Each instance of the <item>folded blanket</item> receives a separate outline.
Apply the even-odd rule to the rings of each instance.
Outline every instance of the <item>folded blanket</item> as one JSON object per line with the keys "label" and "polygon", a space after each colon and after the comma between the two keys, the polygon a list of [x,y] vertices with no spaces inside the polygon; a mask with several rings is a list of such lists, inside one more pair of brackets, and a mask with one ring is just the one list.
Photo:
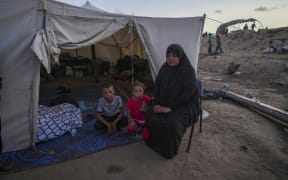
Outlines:
{"label": "folded blanket", "polygon": [[41,142],[58,137],[68,132],[72,135],[76,135],[75,134],[77,130],[76,129],[82,126],[83,122],[82,121],[82,116],[79,108],[77,108],[73,105],[71,104],[65,103],[63,104],[57,105],[52,107],[48,107],[41,105],[40,105],[38,110],[37,133],[37,142]]}

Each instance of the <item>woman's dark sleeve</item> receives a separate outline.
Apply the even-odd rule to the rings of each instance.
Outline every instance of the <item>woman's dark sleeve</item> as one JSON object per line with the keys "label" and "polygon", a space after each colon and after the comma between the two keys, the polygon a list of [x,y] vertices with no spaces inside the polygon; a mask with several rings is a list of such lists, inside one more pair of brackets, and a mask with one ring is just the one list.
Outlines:
{"label": "woman's dark sleeve", "polygon": [[188,104],[197,94],[196,78],[194,69],[188,69],[188,68],[183,70],[183,90],[181,94],[178,99],[177,103],[178,105],[183,104]]}
{"label": "woman's dark sleeve", "polygon": [[160,83],[163,70],[161,69],[163,69],[162,66],[158,73],[156,77],[156,79],[154,85],[154,97],[153,104],[151,105],[155,105],[159,104],[160,90]]}

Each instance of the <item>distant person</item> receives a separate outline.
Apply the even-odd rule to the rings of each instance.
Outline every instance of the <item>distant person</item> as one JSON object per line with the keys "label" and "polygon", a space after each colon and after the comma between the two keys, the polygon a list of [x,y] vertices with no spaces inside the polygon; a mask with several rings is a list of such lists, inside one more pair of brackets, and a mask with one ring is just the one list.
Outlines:
{"label": "distant person", "polygon": [[251,29],[253,32],[256,27],[256,25],[254,21],[253,24],[251,25]]}
{"label": "distant person", "polygon": [[214,53],[217,54],[220,50],[220,53],[223,53],[222,44],[221,38],[219,34],[217,34],[216,37],[216,48]]}
{"label": "distant person", "polygon": [[206,32],[202,34],[202,37],[207,37],[208,33]]}
{"label": "distant person", "polygon": [[227,27],[224,29],[224,34],[227,35],[228,35],[229,31]]}
{"label": "distant person", "polygon": [[247,23],[246,23],[243,28],[243,30],[248,30],[248,26]]}
{"label": "distant person", "polygon": [[277,52],[277,50],[274,46],[273,44],[273,40],[270,40],[269,43],[269,52]]}
{"label": "distant person", "polygon": [[208,53],[211,54],[212,54],[212,35],[210,32],[208,35]]}
{"label": "distant person", "polygon": [[138,129],[142,129],[141,130],[144,140],[148,140],[149,136],[149,132],[145,122],[145,114],[151,101],[151,97],[146,95],[144,95],[144,84],[140,82],[135,82],[132,87],[132,96],[128,101],[126,105],[126,107],[128,111],[128,122],[127,129],[128,133],[130,133],[134,135],[136,135]]}
{"label": "distant person", "polygon": [[154,98],[153,106],[148,111],[146,115],[146,123],[149,130],[150,136],[149,140],[145,142],[149,147],[165,158],[170,159],[177,155],[182,138],[190,121],[196,121],[199,115],[199,98],[197,92],[195,71],[182,47],[176,43],[168,46],[166,53],[166,62],[161,67],[157,75],[154,85]]}
{"label": "distant person", "polygon": [[109,134],[117,130],[118,129],[119,130],[127,125],[124,118],[123,117],[123,105],[122,100],[120,96],[115,95],[115,91],[113,85],[109,84],[105,84],[102,89],[102,91],[103,97],[100,98],[98,103],[97,112],[97,120],[94,126],[96,130],[97,129],[106,129]]}
{"label": "distant person", "polygon": [[[5,171],[11,170],[13,167],[13,163],[5,158],[3,157],[2,153],[3,147],[1,135],[1,116],[0,118],[0,172]],[[2,87],[2,77],[0,77],[0,90]],[[1,96],[0,99],[1,101]]]}

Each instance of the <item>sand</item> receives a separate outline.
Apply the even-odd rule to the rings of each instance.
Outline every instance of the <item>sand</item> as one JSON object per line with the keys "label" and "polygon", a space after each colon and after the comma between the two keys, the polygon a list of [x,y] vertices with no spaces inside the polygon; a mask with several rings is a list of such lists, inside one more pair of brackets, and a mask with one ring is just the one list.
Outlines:
{"label": "sand", "polygon": [[[199,124],[196,125],[196,130],[193,137],[190,153],[186,152],[190,127],[183,138],[178,156],[171,160],[164,159],[147,147],[144,142],[136,143],[99,152],[80,158],[58,164],[0,176],[1,180],[27,179],[31,180],[36,179],[48,180],[65,179],[73,180],[108,179],[126,180],[145,179],[170,180],[174,179],[195,180],[248,180],[252,179],[271,180],[288,179],[288,131],[282,126],[244,107],[227,100],[216,99],[218,100],[204,100],[202,106],[205,111],[209,112],[209,116],[203,123],[203,133],[198,132]],[[288,54],[277,53],[273,54],[267,54],[261,53],[268,45],[270,39],[288,37],[288,27],[259,32],[242,32],[230,34],[229,37],[222,37],[224,53],[210,56],[207,55],[207,39],[203,37],[199,62],[198,75],[204,84],[204,88],[210,90],[229,90],[247,97],[256,97],[259,101],[283,110],[288,111]],[[240,75],[235,76],[226,73],[229,62],[238,63]],[[281,46],[275,42],[275,46]]]}

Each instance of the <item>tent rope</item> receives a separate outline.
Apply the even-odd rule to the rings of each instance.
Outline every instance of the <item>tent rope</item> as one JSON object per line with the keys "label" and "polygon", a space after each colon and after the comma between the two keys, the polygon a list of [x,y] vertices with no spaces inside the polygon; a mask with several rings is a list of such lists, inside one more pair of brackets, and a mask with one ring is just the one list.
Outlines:
{"label": "tent rope", "polygon": [[214,21],[218,23],[223,24],[224,22],[219,21],[208,17],[206,16],[207,19]]}
{"label": "tent rope", "polygon": [[131,87],[133,86],[134,78],[134,72],[133,57],[133,50],[134,52],[133,47],[133,24],[132,17],[130,17],[129,31],[130,35],[130,45],[131,43],[130,49],[131,65],[131,69],[132,73],[131,78]]}

